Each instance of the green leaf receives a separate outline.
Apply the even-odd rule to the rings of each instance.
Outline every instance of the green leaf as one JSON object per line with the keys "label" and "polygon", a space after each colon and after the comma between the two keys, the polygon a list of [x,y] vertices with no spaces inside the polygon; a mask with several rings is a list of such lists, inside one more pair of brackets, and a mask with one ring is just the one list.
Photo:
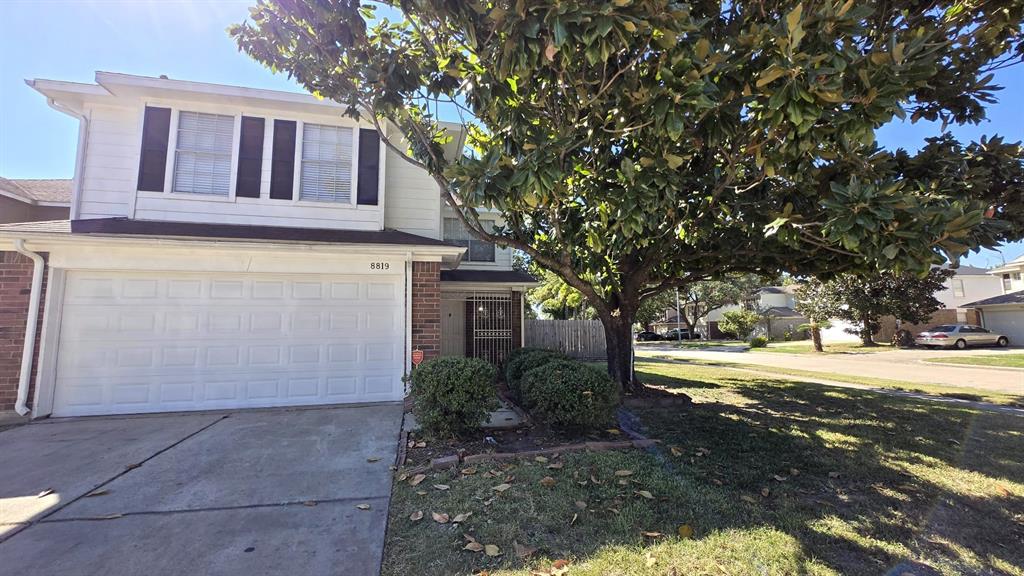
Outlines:
{"label": "green leaf", "polygon": [[667,153],[663,156],[666,161],[671,169],[675,169],[682,165],[685,160],[681,157],[673,154]]}
{"label": "green leaf", "polygon": [[702,38],[697,41],[694,47],[694,52],[697,57],[701,60],[705,60],[710,52],[710,43],[706,38]]}
{"label": "green leaf", "polygon": [[763,87],[787,73],[785,69],[775,66],[773,66],[762,72],[754,86],[758,88]]}

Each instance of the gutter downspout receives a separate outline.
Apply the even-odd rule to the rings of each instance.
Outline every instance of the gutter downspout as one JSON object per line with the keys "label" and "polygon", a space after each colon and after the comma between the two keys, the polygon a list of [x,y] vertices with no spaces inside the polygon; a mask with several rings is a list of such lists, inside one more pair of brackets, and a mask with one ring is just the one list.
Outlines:
{"label": "gutter downspout", "polygon": [[23,417],[31,411],[27,406],[28,394],[31,381],[33,364],[43,277],[45,263],[41,255],[27,249],[23,239],[18,239],[13,242],[15,250],[33,261],[33,271],[25,333],[25,337],[16,398],[15,411]]}
{"label": "gutter downspout", "polygon": [[[47,96],[47,105],[55,110],[78,119],[80,124],[79,129],[78,146],[74,176],[72,184],[72,199],[69,216],[72,221],[78,219],[79,213],[80,192],[84,178],[85,161],[87,152],[87,145],[90,126],[89,118],[85,113],[77,111],[56,101],[54,98]],[[26,84],[35,89],[33,81],[26,79]]]}

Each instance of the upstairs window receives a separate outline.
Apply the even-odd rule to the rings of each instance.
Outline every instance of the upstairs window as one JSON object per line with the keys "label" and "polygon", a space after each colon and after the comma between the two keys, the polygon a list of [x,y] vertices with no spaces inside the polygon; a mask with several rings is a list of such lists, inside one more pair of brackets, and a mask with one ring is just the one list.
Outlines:
{"label": "upstairs window", "polygon": [[179,113],[175,153],[175,159],[172,191],[177,192],[224,196],[229,194],[231,179],[232,148],[234,127],[234,116],[182,111]]}
{"label": "upstairs window", "polygon": [[953,279],[952,283],[952,287],[953,291],[955,297],[964,297],[965,291],[964,287],[964,283],[962,279]]}
{"label": "upstairs window", "polygon": [[351,203],[352,199],[353,146],[354,130],[350,128],[311,124],[303,124],[300,187],[300,200],[346,203]]}
{"label": "upstairs window", "polygon": [[[469,262],[495,262],[495,247],[494,243],[475,238],[459,218],[447,216],[444,220],[444,240],[456,245],[469,248],[465,260]],[[494,222],[492,221],[481,219],[481,223],[493,229]]]}

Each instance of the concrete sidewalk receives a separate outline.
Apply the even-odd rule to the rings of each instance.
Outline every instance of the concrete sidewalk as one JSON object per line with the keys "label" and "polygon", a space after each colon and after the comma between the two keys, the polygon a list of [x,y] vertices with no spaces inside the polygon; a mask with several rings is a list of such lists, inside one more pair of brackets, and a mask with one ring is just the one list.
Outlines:
{"label": "concrete sidewalk", "polygon": [[146,575],[175,574],[378,574],[380,564],[402,408],[401,404],[367,406],[246,411],[223,414],[184,414],[123,418],[94,418],[36,423],[0,433],[0,460],[13,465],[0,467],[0,528],[8,531],[0,547],[0,575],[65,574]]}

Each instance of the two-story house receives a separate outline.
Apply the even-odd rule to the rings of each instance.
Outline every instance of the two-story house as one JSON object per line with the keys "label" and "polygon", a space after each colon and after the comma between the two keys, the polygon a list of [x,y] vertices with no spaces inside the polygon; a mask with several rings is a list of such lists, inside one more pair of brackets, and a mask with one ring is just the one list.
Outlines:
{"label": "two-story house", "polygon": [[[442,204],[437,183],[425,172],[385,147],[371,125],[342,116],[343,106],[308,95],[98,71],[93,84],[46,80],[27,81],[56,109],[78,119],[80,128],[69,220],[0,225],[0,293],[4,294],[0,320],[8,361],[0,362],[0,410],[31,407],[32,417],[154,412],[402,400],[405,394],[402,378],[417,356],[474,355],[497,361],[522,342],[523,291],[535,280],[512,269],[510,250],[471,238]],[[447,152],[459,154],[459,137]]]}
{"label": "two-story house", "polygon": [[1021,256],[1002,266],[988,271],[990,278],[998,288],[994,295],[965,304],[963,306],[977,310],[982,325],[992,331],[1007,336],[1012,346],[1024,346],[1024,256]]}

